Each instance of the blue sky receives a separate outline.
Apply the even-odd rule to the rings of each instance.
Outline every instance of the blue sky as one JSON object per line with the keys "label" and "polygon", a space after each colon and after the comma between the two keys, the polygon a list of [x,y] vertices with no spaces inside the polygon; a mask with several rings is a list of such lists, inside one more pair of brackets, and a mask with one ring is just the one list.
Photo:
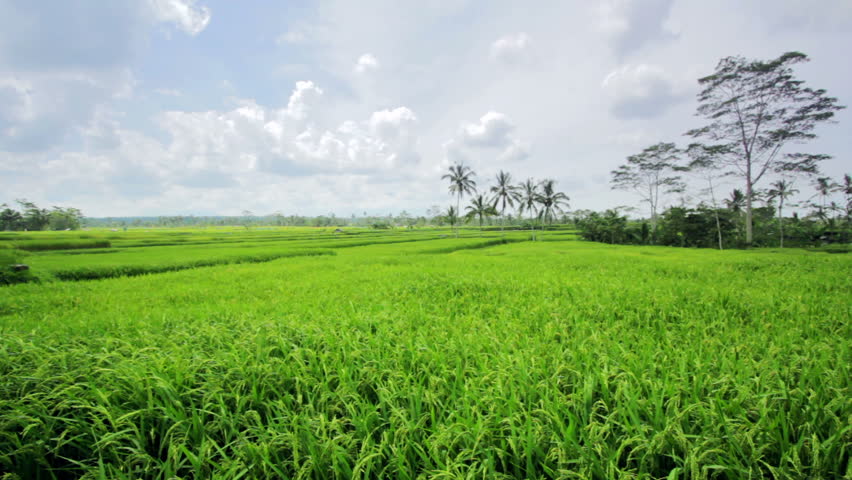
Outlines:
{"label": "blue sky", "polygon": [[[609,172],[644,147],[660,141],[686,142],[683,132],[695,125],[697,78],[710,73],[719,59],[730,54],[768,60],[793,49],[807,53],[813,61],[796,69],[800,78],[849,104],[852,99],[852,65],[846,60],[852,40],[852,1],[824,0],[816,10],[811,2],[795,0],[694,2],[685,0],[634,0],[521,2],[449,0],[441,2],[363,1],[144,0],[115,2],[76,0],[57,2],[0,0],[0,203],[23,197],[44,205],[79,206],[87,216],[268,213],[303,214],[424,213],[428,207],[452,203],[440,174],[456,160],[473,166],[483,187],[503,168],[517,179],[554,177],[576,210],[639,204],[629,193],[609,190]],[[823,126],[809,149],[835,156],[822,167],[834,179],[851,170],[852,120],[848,109],[837,116],[838,124]],[[797,185],[804,199],[810,191],[804,178]],[[741,186],[731,179],[726,190]]]}

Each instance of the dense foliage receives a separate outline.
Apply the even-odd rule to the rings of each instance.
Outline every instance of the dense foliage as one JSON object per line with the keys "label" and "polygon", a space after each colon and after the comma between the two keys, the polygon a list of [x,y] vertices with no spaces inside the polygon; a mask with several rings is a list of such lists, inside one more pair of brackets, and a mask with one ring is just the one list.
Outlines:
{"label": "dense foliage", "polygon": [[[720,236],[722,248],[740,248],[747,247],[743,212],[727,208],[712,208],[702,205],[696,208],[671,207],[660,215],[657,227],[653,229],[648,221],[632,220],[615,210],[608,210],[602,213],[592,212],[578,212],[573,218],[581,237],[587,240],[615,244],[658,245],[686,247],[719,248]],[[784,217],[777,218],[775,206],[753,208],[753,239],[751,246],[765,247],[788,246],[817,246],[829,244],[847,244],[852,242],[852,222],[846,214],[821,220],[816,215]]]}
{"label": "dense foliage", "polygon": [[69,230],[76,230],[80,228],[83,217],[82,212],[75,208],[66,208],[55,206],[50,209],[40,208],[35,204],[26,200],[17,200],[20,210],[13,209],[7,204],[0,205],[0,231],[14,231]]}

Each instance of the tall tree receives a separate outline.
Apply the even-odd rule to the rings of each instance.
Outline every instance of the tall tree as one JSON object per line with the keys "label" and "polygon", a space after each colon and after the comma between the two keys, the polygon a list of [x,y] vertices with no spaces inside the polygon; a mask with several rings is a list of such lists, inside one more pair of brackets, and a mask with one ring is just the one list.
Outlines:
{"label": "tall tree", "polygon": [[21,206],[23,212],[22,212],[24,228],[31,231],[37,231],[44,230],[49,224],[49,210],[40,208],[35,204],[24,199],[19,199],[15,201]]}
{"label": "tall tree", "polygon": [[494,195],[492,201],[492,206],[496,209],[500,204],[501,232],[504,230],[505,212],[507,206],[514,207],[514,202],[519,200],[519,196],[518,187],[512,184],[512,178],[510,174],[501,170],[496,177],[496,184],[489,189]]}
{"label": "tall tree", "polygon": [[786,151],[786,145],[803,143],[816,137],[814,130],[817,125],[831,120],[835,112],[845,107],[838,105],[836,98],[827,96],[825,90],[808,88],[794,76],[792,66],[809,60],[806,55],[798,52],[788,52],[775,59],[766,61],[748,60],[742,57],[727,57],[718,62],[715,73],[697,80],[703,89],[698,95],[697,115],[710,122],[703,127],[688,131],[687,135],[707,142],[717,150],[719,164],[744,180],[746,205],[746,245],[753,242],[753,202],[757,193],[756,185],[769,173],[800,174],[816,174],[820,161],[827,159],[828,155]]}
{"label": "tall tree", "polygon": [[471,200],[471,204],[466,207],[468,219],[478,217],[479,221],[480,232],[482,232],[484,218],[488,216],[497,214],[496,210],[481,193]]}
{"label": "tall tree", "polygon": [[811,205],[816,206],[817,215],[821,220],[826,221],[828,217],[826,201],[832,192],[839,189],[840,185],[834,182],[828,177],[820,177],[815,179],[813,184],[817,192],[815,196],[820,196],[820,203]]}
{"label": "tall tree", "polygon": [[[471,168],[460,163],[455,165],[450,166],[448,173],[442,176],[442,180],[450,180],[449,193],[457,195],[457,201],[456,212],[460,212],[460,202],[463,195],[467,194],[471,195],[476,192],[476,182],[472,179],[475,175]],[[458,229],[456,229],[456,236],[458,236]]]}
{"label": "tall tree", "polygon": [[691,159],[687,169],[701,177],[708,185],[706,192],[709,193],[713,210],[719,250],[723,250],[723,240],[721,224],[715,193],[715,182],[718,176],[718,172],[715,167],[713,160],[714,151],[699,144],[692,144],[686,149]]}
{"label": "tall tree", "polygon": [[785,200],[797,193],[799,191],[793,187],[792,181],[781,179],[771,184],[771,188],[768,190],[767,195],[769,199],[779,199],[778,213],[780,248],[784,248],[783,209]]}
{"label": "tall tree", "polygon": [[555,180],[550,179],[546,179],[540,182],[540,193],[537,197],[537,202],[540,206],[539,215],[542,219],[542,229],[544,229],[544,225],[552,221],[555,214],[563,211],[563,208],[568,206],[569,197],[563,192],[556,191],[555,186]]}
{"label": "tall tree", "polygon": [[659,143],[644,149],[641,153],[629,156],[626,163],[611,172],[611,183],[613,189],[635,191],[650,208],[652,230],[656,229],[659,205],[662,195],[682,191],[684,187],[681,176],[676,174],[682,168],[678,165],[681,152],[677,148],[674,143]]}
{"label": "tall tree", "polygon": [[533,179],[529,178],[518,187],[519,195],[519,205],[520,215],[523,215],[525,211],[530,213],[530,222],[532,238],[535,242],[535,237],[534,220],[537,215],[537,210],[539,193],[539,186]]}

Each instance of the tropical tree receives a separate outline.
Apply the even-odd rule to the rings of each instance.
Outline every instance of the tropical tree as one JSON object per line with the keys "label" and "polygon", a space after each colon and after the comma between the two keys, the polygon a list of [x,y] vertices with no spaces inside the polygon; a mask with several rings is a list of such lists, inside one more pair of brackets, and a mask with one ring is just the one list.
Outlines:
{"label": "tropical tree", "polygon": [[502,207],[500,208],[501,226],[501,233],[504,229],[505,217],[505,211],[507,206],[514,207],[514,202],[519,201],[520,197],[517,186],[512,185],[512,178],[510,174],[501,170],[496,177],[496,185],[491,187],[490,190],[494,195],[492,201],[492,206],[496,209],[498,204]]}
{"label": "tropical tree", "polygon": [[4,204],[2,205],[7,207],[0,211],[0,230],[6,231],[8,230],[12,231],[21,229],[23,224],[23,217],[18,211],[14,210]]}
{"label": "tropical tree", "polygon": [[481,193],[471,200],[471,204],[466,207],[467,212],[468,212],[466,216],[470,219],[478,217],[480,230],[482,233],[483,222],[484,218],[498,213],[495,209]]}
{"label": "tropical tree", "polygon": [[707,142],[717,153],[716,160],[721,168],[741,178],[745,182],[746,244],[750,245],[753,240],[753,202],[757,193],[756,186],[769,173],[782,173],[788,176],[799,174],[811,175],[817,173],[819,162],[831,157],[827,155],[785,151],[785,147],[792,144],[801,144],[815,138],[814,130],[817,125],[831,120],[837,110],[846,108],[837,104],[837,99],[826,95],[826,90],[805,87],[804,82],[794,76],[791,66],[808,61],[808,56],[798,52],[789,52],[769,61],[749,60],[742,57],[727,57],[718,62],[715,73],[697,80],[703,89],[698,95],[697,115],[709,121],[704,127],[688,131],[687,135]]}
{"label": "tropical tree", "polygon": [[[460,163],[455,165],[450,166],[448,173],[442,176],[442,180],[450,180],[449,192],[457,196],[457,201],[456,212],[460,212],[460,202],[463,195],[467,194],[471,195],[476,192],[476,182],[472,179],[475,175],[471,168]],[[456,229],[456,236],[458,236],[458,229]]]}
{"label": "tropical tree", "polygon": [[718,176],[718,172],[715,167],[712,157],[714,152],[699,144],[693,144],[688,147],[687,152],[692,159],[687,168],[687,170],[696,174],[706,181],[708,185],[706,191],[709,194],[714,215],[718,244],[718,248],[723,251],[723,240],[721,223],[715,193],[715,187],[714,183]]}
{"label": "tropical tree", "polygon": [[650,210],[652,231],[656,229],[659,203],[663,195],[683,191],[684,185],[680,176],[675,173],[683,169],[678,165],[680,153],[674,143],[659,143],[644,149],[641,153],[629,156],[626,163],[611,172],[611,179],[612,189],[627,190],[632,190],[639,194],[642,200],[648,204]]}
{"label": "tropical tree", "polygon": [[530,221],[531,231],[533,242],[535,238],[534,219],[537,215],[537,211],[539,194],[539,186],[533,179],[529,178],[526,181],[517,187],[518,194],[519,210],[520,215],[523,216],[524,212],[530,212]]}
{"label": "tropical tree", "polygon": [[815,179],[813,184],[817,192],[813,197],[820,197],[820,202],[812,205],[816,207],[817,213],[817,217],[824,221],[828,218],[826,202],[831,193],[839,188],[839,184],[835,183],[828,177],[820,177]]}
{"label": "tropical tree", "polygon": [[32,231],[37,231],[44,230],[49,224],[49,210],[40,208],[35,204],[24,199],[15,200],[22,207],[23,224],[25,229]]}
{"label": "tropical tree", "polygon": [[537,203],[540,205],[539,214],[542,220],[542,229],[544,229],[544,225],[552,220],[555,214],[563,212],[562,207],[568,207],[569,198],[565,193],[556,191],[555,186],[555,180],[550,179],[546,179],[540,182],[540,193],[537,198]]}
{"label": "tropical tree", "polygon": [[798,192],[793,186],[793,182],[783,179],[781,179],[771,184],[771,188],[768,190],[767,195],[769,199],[779,199],[778,213],[780,248],[784,248],[783,208],[785,200]]}
{"label": "tropical tree", "polygon": [[450,224],[451,228],[455,227],[459,220],[459,216],[458,212],[454,206],[450,206],[444,214],[443,212],[443,220]]}
{"label": "tropical tree", "polygon": [[737,242],[740,243],[740,235],[742,219],[742,215],[745,208],[746,202],[745,196],[740,189],[734,189],[731,193],[728,199],[725,200],[726,207],[735,215],[737,225],[736,230]]}

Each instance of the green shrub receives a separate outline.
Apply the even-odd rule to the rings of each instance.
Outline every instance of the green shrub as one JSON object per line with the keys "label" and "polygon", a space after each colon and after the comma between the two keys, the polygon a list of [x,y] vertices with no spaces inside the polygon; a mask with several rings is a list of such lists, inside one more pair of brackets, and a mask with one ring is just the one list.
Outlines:
{"label": "green shrub", "polygon": [[25,270],[15,271],[12,266],[22,263],[23,252],[12,249],[0,249],[0,285],[9,285],[19,283],[24,283],[37,280],[29,269]]}

